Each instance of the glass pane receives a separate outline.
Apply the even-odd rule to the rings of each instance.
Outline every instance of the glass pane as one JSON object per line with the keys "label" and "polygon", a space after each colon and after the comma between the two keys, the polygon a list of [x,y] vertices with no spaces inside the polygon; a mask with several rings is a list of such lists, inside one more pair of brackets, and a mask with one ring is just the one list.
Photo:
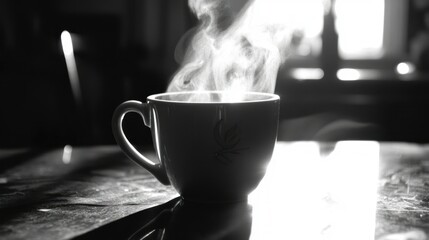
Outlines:
{"label": "glass pane", "polygon": [[382,56],[383,52],[384,15],[385,4],[385,0],[336,0],[335,4],[336,26],[339,38],[339,52],[341,57],[345,59],[356,58],[378,58]]}

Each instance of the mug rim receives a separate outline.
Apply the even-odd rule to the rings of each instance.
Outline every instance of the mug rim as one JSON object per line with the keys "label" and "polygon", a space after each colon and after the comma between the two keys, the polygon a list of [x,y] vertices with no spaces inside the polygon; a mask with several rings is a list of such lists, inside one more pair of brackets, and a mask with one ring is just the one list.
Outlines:
{"label": "mug rim", "polygon": [[276,94],[272,93],[256,92],[249,91],[243,92],[243,94],[257,96],[263,96],[267,98],[261,99],[247,100],[217,101],[213,102],[209,101],[193,101],[164,99],[160,99],[160,97],[167,96],[181,95],[198,93],[199,94],[222,94],[224,91],[183,91],[181,92],[167,92],[163,93],[153,94],[147,97],[147,100],[152,101],[169,103],[188,104],[237,104],[250,103],[265,102],[269,102],[273,101],[280,100],[280,96]]}

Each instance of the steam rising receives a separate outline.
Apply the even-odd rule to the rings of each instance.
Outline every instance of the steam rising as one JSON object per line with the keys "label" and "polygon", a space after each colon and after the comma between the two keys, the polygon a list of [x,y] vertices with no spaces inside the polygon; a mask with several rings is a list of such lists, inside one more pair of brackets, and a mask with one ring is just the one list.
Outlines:
{"label": "steam rising", "polygon": [[[248,91],[265,92],[274,93],[277,74],[280,65],[284,60],[293,44],[294,32],[300,28],[301,18],[308,17],[298,8],[307,9],[309,0],[259,0],[249,1],[246,5],[236,7],[232,4],[241,1],[225,0],[189,0],[189,6],[199,20],[200,24],[189,44],[180,69],[173,78],[168,88],[168,92],[187,91],[200,91],[213,90],[226,92],[224,101],[239,100],[241,93]],[[190,101],[209,100],[207,99],[186,99]]]}

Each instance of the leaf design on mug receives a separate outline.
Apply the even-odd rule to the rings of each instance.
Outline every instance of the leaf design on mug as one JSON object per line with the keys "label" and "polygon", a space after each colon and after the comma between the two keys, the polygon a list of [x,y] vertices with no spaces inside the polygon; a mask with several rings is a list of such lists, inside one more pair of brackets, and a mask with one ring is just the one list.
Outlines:
{"label": "leaf design on mug", "polygon": [[215,139],[219,146],[220,145],[222,148],[227,149],[231,149],[235,147],[239,142],[240,141],[239,132],[237,124],[230,128],[225,131],[224,130],[223,118],[217,122],[217,123],[215,127]]}
{"label": "leaf design on mug", "polygon": [[216,123],[214,130],[214,137],[216,142],[221,148],[219,151],[215,152],[215,158],[219,161],[225,164],[231,163],[230,154],[238,154],[243,149],[237,149],[237,145],[239,144],[240,140],[240,132],[237,124],[236,124],[230,128],[225,130],[224,121],[225,120],[221,119]]}
{"label": "leaf design on mug", "polygon": [[233,126],[233,127],[226,132],[225,137],[225,142],[228,148],[234,148],[240,141],[238,126],[236,125]]}

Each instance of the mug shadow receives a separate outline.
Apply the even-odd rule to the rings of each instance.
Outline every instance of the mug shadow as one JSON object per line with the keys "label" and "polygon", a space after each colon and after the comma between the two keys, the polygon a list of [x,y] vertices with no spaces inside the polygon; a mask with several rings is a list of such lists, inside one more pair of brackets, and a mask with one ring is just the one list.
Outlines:
{"label": "mug shadow", "polygon": [[205,204],[186,201],[179,197],[166,203],[142,211],[123,218],[73,239],[77,240],[109,238],[112,239],[125,239],[134,240],[138,239],[151,240],[165,240],[186,239],[191,240],[196,239],[200,240],[209,239],[242,240],[250,238],[252,223],[252,206],[245,201],[241,202],[222,204]]}

